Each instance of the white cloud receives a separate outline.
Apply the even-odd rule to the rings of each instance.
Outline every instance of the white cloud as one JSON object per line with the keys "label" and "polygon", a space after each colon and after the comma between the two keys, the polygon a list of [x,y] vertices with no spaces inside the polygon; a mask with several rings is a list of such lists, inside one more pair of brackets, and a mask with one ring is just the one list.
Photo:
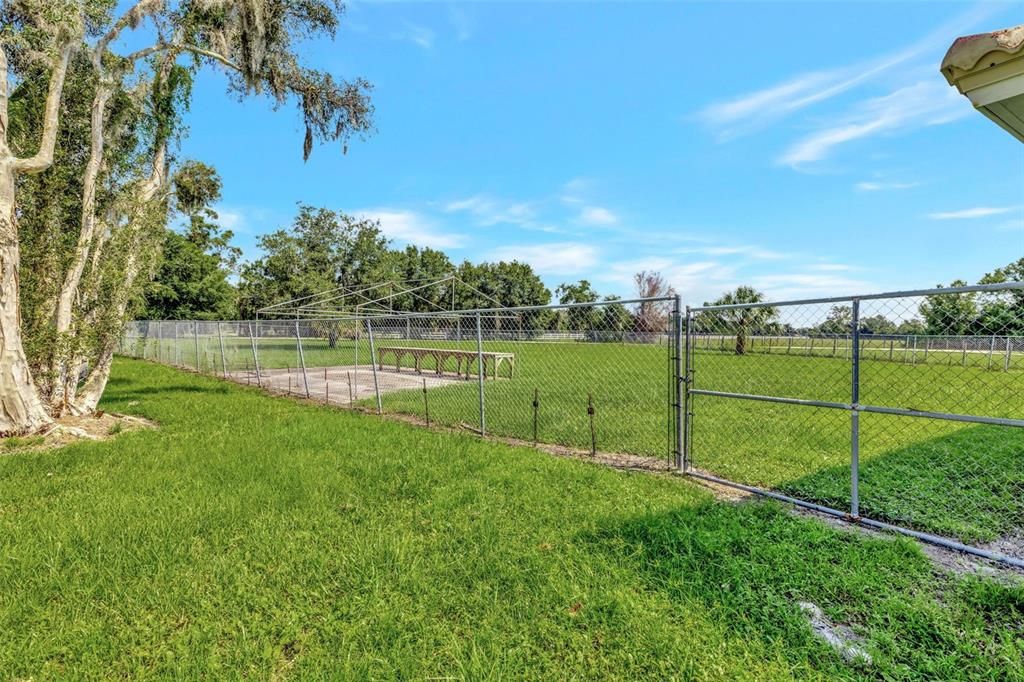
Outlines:
{"label": "white cloud", "polygon": [[410,42],[424,49],[430,49],[434,46],[435,35],[434,31],[428,27],[406,21],[402,30],[392,33],[392,38],[398,40]]}
{"label": "white cloud", "polygon": [[967,28],[986,18],[994,11],[989,7],[977,7],[940,26],[906,48],[875,59],[833,69],[802,73],[772,86],[725,101],[711,104],[698,113],[698,118],[717,132],[719,140],[726,140],[764,127],[812,105],[835,97],[877,77],[930,51],[943,48],[957,35],[961,35]]}
{"label": "white cloud", "polygon": [[224,228],[236,232],[244,231],[246,223],[245,217],[241,211],[224,207],[215,207],[215,211],[217,215],[217,223]]}
{"label": "white cloud", "polygon": [[581,195],[585,193],[591,183],[583,178],[575,178],[563,184],[561,196],[561,201],[567,205],[578,205],[585,202]]}
{"label": "white cloud", "polygon": [[857,140],[885,133],[891,134],[899,131],[952,122],[971,113],[972,109],[967,101],[945,83],[926,80],[896,90],[887,95],[871,98],[858,104],[835,124],[819,129],[790,146],[777,161],[781,164],[797,169],[804,165],[820,161],[828,156],[835,147]]}
{"label": "white cloud", "polygon": [[353,210],[355,216],[379,221],[382,231],[388,238],[421,247],[429,247],[439,249],[458,248],[464,245],[465,240],[463,235],[438,231],[430,220],[414,211],[384,208]]}
{"label": "white cloud", "polygon": [[525,225],[531,224],[535,216],[535,212],[531,204],[524,202],[512,202],[497,199],[480,194],[463,199],[451,201],[444,205],[444,211],[450,213],[464,212],[473,215],[481,226],[490,226],[503,223]]}
{"label": "white cloud", "polygon": [[672,253],[681,254],[701,254],[711,256],[745,256],[761,260],[776,260],[791,257],[787,254],[753,245],[744,245],[742,246],[714,246],[688,247],[675,249]]}
{"label": "white cloud", "polygon": [[866,289],[873,288],[868,282],[835,274],[824,272],[794,272],[754,276],[750,281],[755,288],[764,292],[769,300],[781,300],[811,297],[823,297],[863,293]]}
{"label": "white cloud", "polygon": [[922,183],[916,182],[891,182],[869,181],[863,181],[855,184],[854,187],[859,191],[871,192],[878,191],[887,191],[907,189],[919,186]]}
{"label": "white cloud", "polygon": [[578,218],[579,222],[589,225],[612,225],[618,222],[618,217],[610,210],[606,208],[598,206],[584,206],[581,211]]}
{"label": "white cloud", "polygon": [[1016,209],[1013,207],[973,207],[973,208],[951,211],[939,212],[935,212],[928,214],[928,218],[934,220],[948,220],[971,219],[986,217],[1008,213]]}
{"label": "white cloud", "polygon": [[706,260],[684,263],[660,256],[649,256],[611,263],[592,277],[596,282],[614,285],[619,293],[626,297],[635,296],[633,275],[642,271],[659,272],[666,280],[682,297],[684,302],[690,305],[695,305],[718,296],[722,292],[735,286],[735,268],[713,260]]}
{"label": "white cloud", "polygon": [[559,242],[542,244],[505,246],[498,248],[490,255],[490,259],[509,261],[515,260],[529,264],[539,275],[573,275],[581,273],[594,266],[598,260],[598,250],[592,245],[576,242]]}
{"label": "white cloud", "polygon": [[834,272],[851,271],[857,269],[853,266],[845,264],[835,263],[821,263],[808,266],[808,269],[817,271],[830,272]]}

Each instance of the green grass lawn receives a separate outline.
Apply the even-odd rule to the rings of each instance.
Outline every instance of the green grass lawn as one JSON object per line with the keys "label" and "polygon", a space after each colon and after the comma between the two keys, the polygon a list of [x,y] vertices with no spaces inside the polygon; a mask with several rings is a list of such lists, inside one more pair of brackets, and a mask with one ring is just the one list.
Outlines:
{"label": "green grass lawn", "polygon": [[[865,413],[861,417],[861,512],[865,516],[971,542],[988,542],[1024,527],[1024,429]],[[594,403],[593,438],[599,450],[668,458],[671,440],[669,349],[664,345],[609,343],[544,343],[507,340],[484,342],[484,350],[516,353],[516,378],[484,382],[488,432],[531,441],[534,435],[534,395],[539,397],[536,425],[538,441],[590,449],[592,436],[588,404]],[[739,482],[781,490],[807,500],[846,510],[850,504],[850,416],[844,411],[696,396],[692,461],[696,467]],[[861,367],[861,403],[874,405],[999,417],[1024,418],[1024,371],[1016,360],[1007,373],[1002,362],[987,364],[987,355],[932,351],[927,363],[889,361],[889,346],[868,340]],[[696,388],[849,403],[852,369],[841,346],[832,358],[833,345],[821,339],[815,353],[800,354],[777,344],[770,353],[756,352],[743,356],[698,346],[694,358]],[[479,426],[478,387],[475,379],[428,391],[427,405],[420,390],[384,394],[383,411],[425,417],[427,408],[433,424]],[[367,364],[371,352],[364,336],[358,346],[351,340],[341,340],[334,349],[320,339],[304,339],[304,354],[307,367]],[[261,338],[258,344],[262,368],[298,367],[299,359],[293,338]],[[252,352],[247,339],[227,339],[228,370],[251,368]],[[380,344],[476,349],[475,342],[377,339]],[[200,341],[200,365],[205,371],[219,356],[215,338]],[[192,367],[196,357],[193,343],[178,344],[181,363]],[[348,389],[337,385],[331,392],[342,396]],[[412,361],[407,356],[402,365],[407,372]],[[373,399],[361,406],[375,408]]]}
{"label": "green grass lawn", "polygon": [[[869,538],[791,514],[775,503],[724,504],[685,479],[618,472],[533,451],[266,396],[256,390],[147,363],[119,359],[103,406],[159,421],[160,429],[127,433],[108,443],[80,443],[56,452],[0,455],[0,673],[5,678],[213,677],[531,679],[1024,679],[1024,588],[971,577],[939,576],[911,540]],[[875,662],[870,668],[852,668],[814,637],[796,602],[811,601],[862,636]]]}

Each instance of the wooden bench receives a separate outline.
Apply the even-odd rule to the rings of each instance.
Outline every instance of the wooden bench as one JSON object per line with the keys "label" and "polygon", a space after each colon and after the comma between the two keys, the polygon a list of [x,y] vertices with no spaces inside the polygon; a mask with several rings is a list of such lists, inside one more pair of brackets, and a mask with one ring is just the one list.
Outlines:
{"label": "wooden bench", "polygon": [[[385,346],[379,346],[376,350],[376,361],[379,369],[384,370],[384,357],[390,355],[394,357],[395,372],[401,371],[403,357],[410,356],[413,360],[413,367],[417,373],[423,373],[423,358],[432,358],[435,372],[439,377],[443,375],[446,362],[450,359],[454,360],[457,375],[470,379],[473,362],[483,361],[482,375],[487,378],[489,363],[491,367],[491,379],[499,379],[499,370],[502,364],[506,364],[508,368],[508,379],[514,378],[515,362],[515,354],[503,352],[483,352],[478,359],[478,351],[455,349]],[[465,373],[463,376],[463,366],[465,366]]]}

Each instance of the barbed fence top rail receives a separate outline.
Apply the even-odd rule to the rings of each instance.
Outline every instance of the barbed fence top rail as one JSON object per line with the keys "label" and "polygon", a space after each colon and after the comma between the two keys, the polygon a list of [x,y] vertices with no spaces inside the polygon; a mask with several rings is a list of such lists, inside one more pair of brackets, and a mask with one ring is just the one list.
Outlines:
{"label": "barbed fence top rail", "polygon": [[744,309],[783,306],[791,306],[836,303],[910,297],[972,293],[999,293],[1009,291],[1024,291],[1024,282],[1008,282],[1002,283],[953,287],[940,287],[928,289],[906,290],[860,295],[852,295],[816,298],[714,305],[688,306],[689,310],[696,313],[736,309]]}

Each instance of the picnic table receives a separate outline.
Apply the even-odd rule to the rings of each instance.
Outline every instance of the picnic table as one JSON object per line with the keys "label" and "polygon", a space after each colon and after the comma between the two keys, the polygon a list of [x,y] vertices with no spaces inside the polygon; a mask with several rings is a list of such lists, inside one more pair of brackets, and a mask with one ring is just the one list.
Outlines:
{"label": "picnic table", "polygon": [[390,355],[394,357],[395,371],[400,372],[403,358],[409,355],[413,360],[413,367],[417,373],[423,373],[423,358],[430,358],[433,362],[435,374],[443,376],[446,364],[449,359],[454,360],[457,376],[463,376],[463,365],[465,369],[465,378],[470,378],[473,363],[482,361],[483,367],[477,370],[487,379],[489,363],[491,367],[491,379],[499,379],[499,370],[503,363],[508,367],[508,379],[514,378],[515,362],[515,354],[506,352],[478,352],[473,350],[392,346],[379,346],[376,350],[376,361],[379,369],[384,370],[384,357]]}

